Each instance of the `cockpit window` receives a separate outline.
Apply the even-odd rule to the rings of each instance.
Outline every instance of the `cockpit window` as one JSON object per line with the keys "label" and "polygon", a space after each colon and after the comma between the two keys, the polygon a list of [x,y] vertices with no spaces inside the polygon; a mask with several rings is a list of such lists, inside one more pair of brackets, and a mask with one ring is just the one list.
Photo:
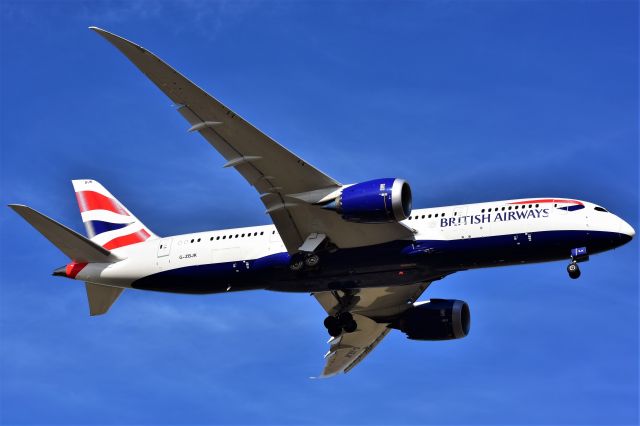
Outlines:
{"label": "cockpit window", "polygon": [[571,206],[559,207],[560,210],[573,211],[579,210],[584,208],[584,205],[569,205]]}
{"label": "cockpit window", "polygon": [[608,212],[607,210],[602,207],[598,206],[597,206],[593,208],[597,211],[604,212]]}

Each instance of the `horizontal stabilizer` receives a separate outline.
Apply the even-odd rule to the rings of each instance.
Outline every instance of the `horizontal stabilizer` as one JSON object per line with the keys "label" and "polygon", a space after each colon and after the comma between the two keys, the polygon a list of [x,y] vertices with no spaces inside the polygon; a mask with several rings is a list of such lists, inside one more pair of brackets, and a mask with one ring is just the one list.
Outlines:
{"label": "horizontal stabilizer", "polygon": [[44,236],[53,244],[72,260],[79,263],[89,263],[93,262],[104,263],[116,261],[120,259],[107,250],[83,236],[52,219],[25,205],[11,204],[10,207]]}
{"label": "horizontal stabilizer", "polygon": [[90,311],[90,315],[93,316],[105,314],[110,308],[120,295],[124,289],[122,288],[112,287],[94,284],[86,282],[85,284]]}

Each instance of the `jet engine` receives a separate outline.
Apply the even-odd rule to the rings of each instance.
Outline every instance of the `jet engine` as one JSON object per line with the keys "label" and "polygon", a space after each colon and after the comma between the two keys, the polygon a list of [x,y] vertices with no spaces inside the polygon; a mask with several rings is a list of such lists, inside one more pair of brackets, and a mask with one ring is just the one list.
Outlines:
{"label": "jet engine", "polygon": [[470,327],[470,309],[465,301],[457,300],[431,299],[430,301],[414,304],[413,307],[406,311],[396,320],[391,325],[392,328],[398,329],[405,333],[409,339],[418,340],[448,340],[461,338],[468,335]]}
{"label": "jet engine", "polygon": [[323,206],[323,208],[334,210],[341,215],[346,221],[365,223],[374,223],[397,222],[406,219],[411,213],[412,196],[410,186],[405,180],[396,178],[384,178],[364,182],[348,186],[343,189],[338,197]]}

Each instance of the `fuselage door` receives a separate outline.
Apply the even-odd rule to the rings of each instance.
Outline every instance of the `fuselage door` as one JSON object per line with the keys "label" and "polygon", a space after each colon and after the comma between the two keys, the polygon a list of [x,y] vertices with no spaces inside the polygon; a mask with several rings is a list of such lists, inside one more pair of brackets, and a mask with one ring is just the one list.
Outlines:
{"label": "fuselage door", "polygon": [[270,232],[269,241],[269,251],[273,253],[276,253],[281,251],[285,248],[284,247],[282,240],[279,234],[274,230],[268,231]]}
{"label": "fuselage door", "polygon": [[471,217],[467,216],[468,206],[457,206],[453,211],[450,218],[448,219],[448,223],[452,226],[451,230],[455,230],[454,234],[455,238],[471,238],[470,231],[471,231],[470,222]]}
{"label": "fuselage door", "polygon": [[[460,217],[464,217],[466,216],[467,208],[468,210],[467,206],[458,206],[453,209],[453,217],[457,218]],[[464,219],[460,221],[464,223]]]}
{"label": "fuselage door", "polygon": [[157,255],[158,258],[163,257],[169,256],[171,248],[171,245],[172,239],[168,238],[169,239],[160,239],[157,244],[158,244],[158,248]]}

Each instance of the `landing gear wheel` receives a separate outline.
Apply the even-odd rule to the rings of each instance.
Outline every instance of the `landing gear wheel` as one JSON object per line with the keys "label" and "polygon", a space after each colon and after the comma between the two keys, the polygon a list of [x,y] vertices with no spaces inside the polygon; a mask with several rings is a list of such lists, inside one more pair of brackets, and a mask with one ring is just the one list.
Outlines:
{"label": "landing gear wheel", "polygon": [[352,321],[347,322],[343,327],[344,332],[349,333],[355,332],[357,328],[357,324],[355,320],[350,320]]}
{"label": "landing gear wheel", "polygon": [[303,261],[298,259],[293,259],[295,260],[292,260],[289,266],[290,269],[295,272],[302,270],[304,263]]}
{"label": "landing gear wheel", "polygon": [[340,328],[341,326],[337,318],[333,316],[327,316],[324,321],[324,325],[327,329],[336,328]]}
{"label": "landing gear wheel", "polygon": [[316,266],[319,262],[319,256],[315,254],[313,254],[305,258],[304,262],[306,266],[311,267],[312,267]]}
{"label": "landing gear wheel", "polygon": [[572,262],[572,263],[568,265],[567,270],[568,273],[570,278],[575,279],[579,278],[581,274],[581,272],[577,263],[576,262]]}
{"label": "landing gear wheel", "polygon": [[343,312],[337,315],[337,321],[343,326],[350,322],[354,321],[353,318],[352,314],[348,312]]}
{"label": "landing gear wheel", "polygon": [[337,337],[341,335],[342,333],[342,328],[338,326],[339,327],[336,327],[328,328],[328,331],[329,335],[333,337]]}
{"label": "landing gear wheel", "polygon": [[353,317],[351,313],[347,312],[343,312],[337,316],[337,320],[342,328],[346,333],[351,333],[357,330],[357,324]]}
{"label": "landing gear wheel", "polygon": [[334,316],[327,316],[324,321],[324,325],[327,329],[330,336],[334,337],[338,337],[342,332],[349,333],[355,332],[357,329],[357,324],[352,315],[348,312],[344,312]]}

